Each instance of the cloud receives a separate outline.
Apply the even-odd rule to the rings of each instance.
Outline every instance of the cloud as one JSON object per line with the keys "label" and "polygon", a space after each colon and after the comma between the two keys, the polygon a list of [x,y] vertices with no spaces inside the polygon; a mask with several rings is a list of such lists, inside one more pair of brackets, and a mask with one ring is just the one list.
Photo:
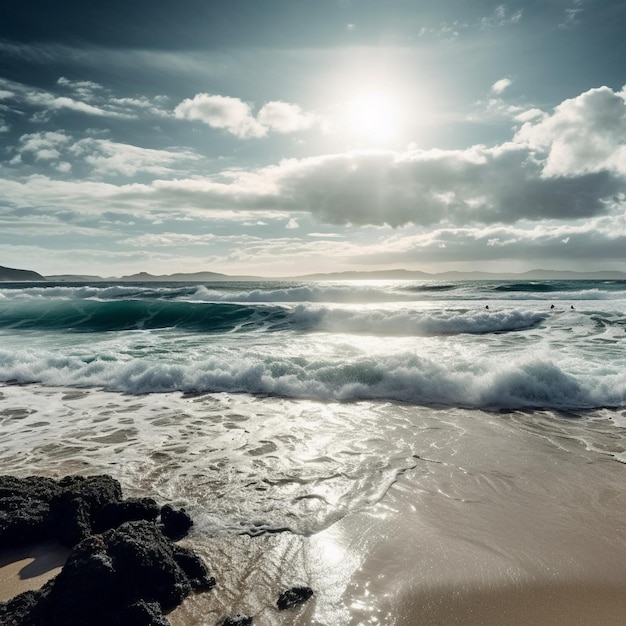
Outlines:
{"label": "cloud", "polygon": [[261,137],[267,135],[267,129],[253,117],[250,106],[246,103],[239,99],[220,95],[211,95],[204,93],[198,93],[191,99],[186,99],[176,107],[174,113],[177,118],[200,121],[214,128],[223,129],[241,138],[252,137]]}
{"label": "cloud", "polygon": [[151,100],[145,97],[137,98],[114,98],[103,86],[91,81],[74,81],[61,77],[57,80],[57,84],[62,90],[71,92],[71,97],[36,88],[0,77],[0,99],[12,100],[18,105],[38,108],[42,110],[36,112],[33,117],[37,121],[47,121],[50,114],[56,111],[69,110],[84,114],[101,118],[124,119],[136,119],[147,114],[160,117],[170,116],[172,114],[163,108],[163,104],[167,99],[162,96],[157,96]]}
{"label": "cloud", "polygon": [[561,176],[572,177],[596,174],[602,172],[610,172],[622,177],[626,176],[626,87],[619,92],[615,92],[608,87],[601,87],[596,89],[592,89],[574,98],[566,100],[556,107],[553,114],[539,119],[525,122],[516,135],[515,141],[534,150],[543,161],[542,174],[544,178]]}
{"label": "cloud", "polygon": [[[68,152],[93,167],[99,175],[142,171],[162,177],[141,183],[97,185],[91,182],[56,181],[43,176],[0,182],[0,196],[5,206],[50,206],[91,213],[96,199],[99,210],[128,210],[136,214],[161,214],[200,215],[232,212],[280,215],[283,220],[308,213],[319,222],[336,225],[372,226],[469,227],[516,224],[530,221],[587,219],[609,214],[617,205],[623,207],[626,187],[624,96],[603,86],[562,103],[550,114],[533,113],[511,141],[495,147],[476,145],[463,150],[363,150],[281,161],[274,165],[253,169],[226,169],[214,175],[171,178],[175,161],[187,154],[176,151],[152,151],[98,139],[70,142],[66,135],[33,134],[24,139],[23,148],[35,155],[43,150],[58,151],[60,160]],[[42,151],[42,159],[53,155]]]}
{"label": "cloud", "polygon": [[57,160],[60,156],[60,150],[72,139],[63,132],[40,132],[38,133],[27,134],[20,137],[18,150],[19,154],[30,153],[37,161],[48,160]]}
{"label": "cloud", "polygon": [[140,173],[146,173],[163,176],[173,173],[180,166],[199,159],[198,155],[190,151],[178,150],[156,150],[90,137],[75,141],[71,136],[61,132],[40,132],[23,135],[16,149],[17,154],[10,162],[15,165],[23,162],[23,156],[29,154],[37,161],[59,162],[51,164],[60,172],[67,173],[73,168],[68,159],[78,159],[81,165],[88,165],[96,176],[108,176],[113,175],[134,176]]}
{"label": "cloud", "polygon": [[496,94],[501,94],[512,84],[511,80],[507,78],[503,78],[495,82],[491,87],[491,91]]}
{"label": "cloud", "polygon": [[110,110],[67,97],[58,97],[46,92],[33,90],[24,93],[24,99],[28,104],[42,107],[47,110],[56,110],[67,109],[82,113],[99,117],[107,117],[125,119],[129,119],[134,117],[128,113]]}
{"label": "cloud", "polygon": [[565,18],[563,22],[559,26],[560,28],[565,29],[572,28],[580,23],[578,16],[583,10],[583,0],[573,0],[570,6],[565,8]]}
{"label": "cloud", "polygon": [[492,14],[484,17],[480,20],[481,27],[484,29],[489,29],[502,27],[517,23],[521,21],[523,14],[523,9],[510,13],[508,8],[503,3],[495,8]]}
{"label": "cloud", "polygon": [[257,117],[258,122],[264,126],[281,133],[289,133],[309,128],[315,123],[316,119],[313,115],[306,113],[297,105],[279,101],[273,101],[265,104],[260,110]]}
{"label": "cloud", "polygon": [[90,100],[96,97],[97,93],[103,90],[102,86],[92,81],[73,81],[61,76],[57,81],[57,84],[70,90],[75,94],[84,100]]}
{"label": "cloud", "polygon": [[615,214],[569,224],[548,223],[522,226],[496,225],[485,228],[474,227],[446,228],[413,234],[399,232],[383,238],[355,254],[352,260],[359,263],[378,264],[397,264],[454,262],[480,262],[506,259],[526,262],[530,259],[566,259],[573,265],[578,261],[586,264],[591,259],[604,263],[608,261],[621,261],[626,244],[626,218],[621,211]]}
{"label": "cloud", "polygon": [[250,105],[237,98],[201,93],[196,95],[191,99],[186,99],[175,108],[174,113],[177,118],[200,121],[214,128],[223,129],[239,138],[264,137],[271,130],[281,133],[291,133],[309,128],[317,122],[316,116],[305,112],[297,105],[280,101],[271,101],[262,106],[255,118]]}
{"label": "cloud", "polygon": [[133,176],[140,172],[162,175],[170,173],[174,164],[178,165],[182,162],[197,160],[199,156],[189,151],[178,150],[174,151],[148,149],[126,144],[119,143],[104,139],[86,138],[78,141],[69,148],[69,152],[74,156],[82,159],[85,163],[89,164],[98,175],[116,175]]}

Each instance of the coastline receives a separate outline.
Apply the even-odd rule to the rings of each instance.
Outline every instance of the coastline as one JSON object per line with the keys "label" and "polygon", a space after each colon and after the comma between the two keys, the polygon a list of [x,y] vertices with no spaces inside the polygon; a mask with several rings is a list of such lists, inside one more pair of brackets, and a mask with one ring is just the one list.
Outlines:
{"label": "coastline", "polygon": [[[200,528],[181,543],[200,555],[217,581],[215,589],[189,597],[167,617],[172,626],[221,626],[226,616],[252,615],[255,625],[350,626],[365,624],[412,626],[417,623],[487,625],[508,624],[571,625],[621,624],[626,610],[626,526],[624,522],[626,465],[615,460],[623,456],[622,429],[604,418],[564,417],[554,413],[497,413],[456,409],[437,410],[397,405],[392,409],[410,424],[412,436],[422,442],[422,452],[411,467],[400,472],[384,495],[313,534],[266,533],[256,537],[231,534],[212,536]],[[275,604],[279,592],[296,585],[311,586],[315,596],[300,608],[278,612]],[[56,475],[72,471],[73,464],[62,453],[37,466]],[[153,496],[154,484],[144,481],[135,496]],[[102,469],[93,459],[79,468],[88,475]],[[127,449],[125,440],[109,436],[109,445]],[[154,397],[154,413],[163,416],[162,398]],[[66,395],[64,403],[82,402],[80,397]],[[20,580],[13,575],[11,584],[33,583],[34,579]],[[268,422],[264,421],[258,437],[267,437]],[[588,437],[602,431],[596,445]],[[246,449],[258,450],[250,439]],[[6,595],[6,576],[0,583]],[[122,463],[111,467],[121,472]]]}
{"label": "coastline", "polygon": [[[194,547],[207,560],[219,583],[213,593],[189,598],[169,616],[172,626],[202,626],[221,623],[225,616],[239,613],[254,616],[258,624],[336,625],[379,624],[403,626],[418,624],[513,625],[622,625],[626,607],[626,526],[623,521],[626,500],[623,490],[626,465],[585,449],[574,439],[554,440],[506,427],[492,429],[487,423],[475,422],[471,438],[453,452],[450,461],[422,463],[401,475],[382,500],[371,508],[347,516],[320,533],[307,537],[285,534],[252,538],[234,537],[194,541]],[[281,615],[274,610],[274,589],[293,584],[309,584],[316,592],[314,599],[300,610]]]}

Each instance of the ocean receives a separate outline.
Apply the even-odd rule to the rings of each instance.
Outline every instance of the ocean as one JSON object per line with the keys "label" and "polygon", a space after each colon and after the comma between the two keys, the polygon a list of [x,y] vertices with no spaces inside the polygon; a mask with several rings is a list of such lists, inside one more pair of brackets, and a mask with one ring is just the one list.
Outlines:
{"label": "ocean", "polygon": [[[254,541],[270,550],[287,542],[298,567],[292,571],[256,556],[253,560],[265,573],[263,585],[294,579],[316,587],[316,604],[292,623],[309,624],[403,623],[401,616],[381,618],[383,606],[354,581],[373,543],[350,549],[337,562],[338,538],[325,558],[319,542],[333,534],[336,523],[352,515],[372,515],[369,526],[402,505],[403,516],[419,500],[425,507],[418,523],[427,524],[429,503],[438,494],[450,507],[452,502],[551,502],[548,482],[560,480],[557,470],[545,476],[525,464],[532,457],[540,464],[597,463],[620,475],[626,459],[626,281],[494,281],[437,282],[427,281],[144,283],[0,283],[0,472],[21,475],[109,472],[121,482],[126,496],[148,495],[186,507],[195,521],[191,542],[204,546],[210,560],[216,537],[230,550],[220,573],[231,581],[215,606],[191,610],[179,623],[208,624],[243,602],[235,588],[251,581],[228,572],[228,567],[250,559]],[[519,554],[502,539],[498,557],[527,572],[532,565],[519,563]],[[432,518],[432,529],[446,527],[457,542],[470,525]],[[526,467],[536,486],[529,492],[518,471],[505,478],[503,466]],[[528,558],[541,561],[545,543],[524,546]],[[265,599],[252,594],[248,611],[265,612]],[[266,614],[263,623],[291,623]],[[482,532],[478,521],[469,542]],[[482,479],[467,482],[472,471]]]}

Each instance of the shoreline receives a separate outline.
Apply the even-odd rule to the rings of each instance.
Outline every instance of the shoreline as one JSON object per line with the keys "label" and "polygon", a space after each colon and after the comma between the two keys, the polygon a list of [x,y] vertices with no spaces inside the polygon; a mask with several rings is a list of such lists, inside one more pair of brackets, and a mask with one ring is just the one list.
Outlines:
{"label": "shoreline", "polygon": [[[626,492],[626,464],[616,461],[622,457],[622,428],[598,419],[594,421],[535,414],[532,419],[522,412],[500,414],[463,410],[434,411],[403,406],[396,409],[411,428],[393,431],[419,440],[421,447],[411,469],[402,470],[380,499],[366,503],[314,534],[268,533],[257,536],[222,534],[211,538],[205,516],[211,513],[211,499],[193,504],[200,520],[196,530],[180,543],[200,556],[218,583],[208,592],[191,595],[166,617],[172,626],[221,626],[226,616],[251,615],[255,625],[333,626],[442,624],[497,625],[620,625],[626,612]],[[286,611],[276,611],[276,599],[283,590],[296,586],[311,586],[315,595],[305,605]],[[52,474],[71,470],[75,462],[64,454],[37,465]],[[19,572],[30,564],[22,562],[11,576],[0,577],[3,594],[9,586],[35,582],[33,578],[19,579]],[[132,496],[155,496],[155,481],[144,479]],[[103,469],[87,458],[79,471],[89,475]],[[267,502],[280,507],[282,492],[273,489]],[[267,438],[268,422],[257,418],[260,439]],[[250,423],[246,450],[258,450]],[[126,441],[117,439],[111,444],[127,452]],[[603,435],[591,442],[590,432]],[[213,409],[221,414],[224,408],[220,403]],[[386,472],[382,462],[375,471]],[[310,494],[324,493],[317,486]],[[163,415],[161,404],[153,412]],[[79,401],[66,396],[65,403]]]}

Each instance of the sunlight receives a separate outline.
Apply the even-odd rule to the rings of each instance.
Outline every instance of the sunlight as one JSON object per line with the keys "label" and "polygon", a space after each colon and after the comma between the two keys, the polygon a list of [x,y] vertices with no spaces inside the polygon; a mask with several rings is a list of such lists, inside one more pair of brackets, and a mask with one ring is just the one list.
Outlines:
{"label": "sunlight", "polygon": [[378,92],[369,92],[357,96],[348,102],[346,108],[346,117],[349,128],[356,134],[365,139],[376,141],[385,141],[393,138],[399,126],[400,110],[396,101],[388,95]]}

